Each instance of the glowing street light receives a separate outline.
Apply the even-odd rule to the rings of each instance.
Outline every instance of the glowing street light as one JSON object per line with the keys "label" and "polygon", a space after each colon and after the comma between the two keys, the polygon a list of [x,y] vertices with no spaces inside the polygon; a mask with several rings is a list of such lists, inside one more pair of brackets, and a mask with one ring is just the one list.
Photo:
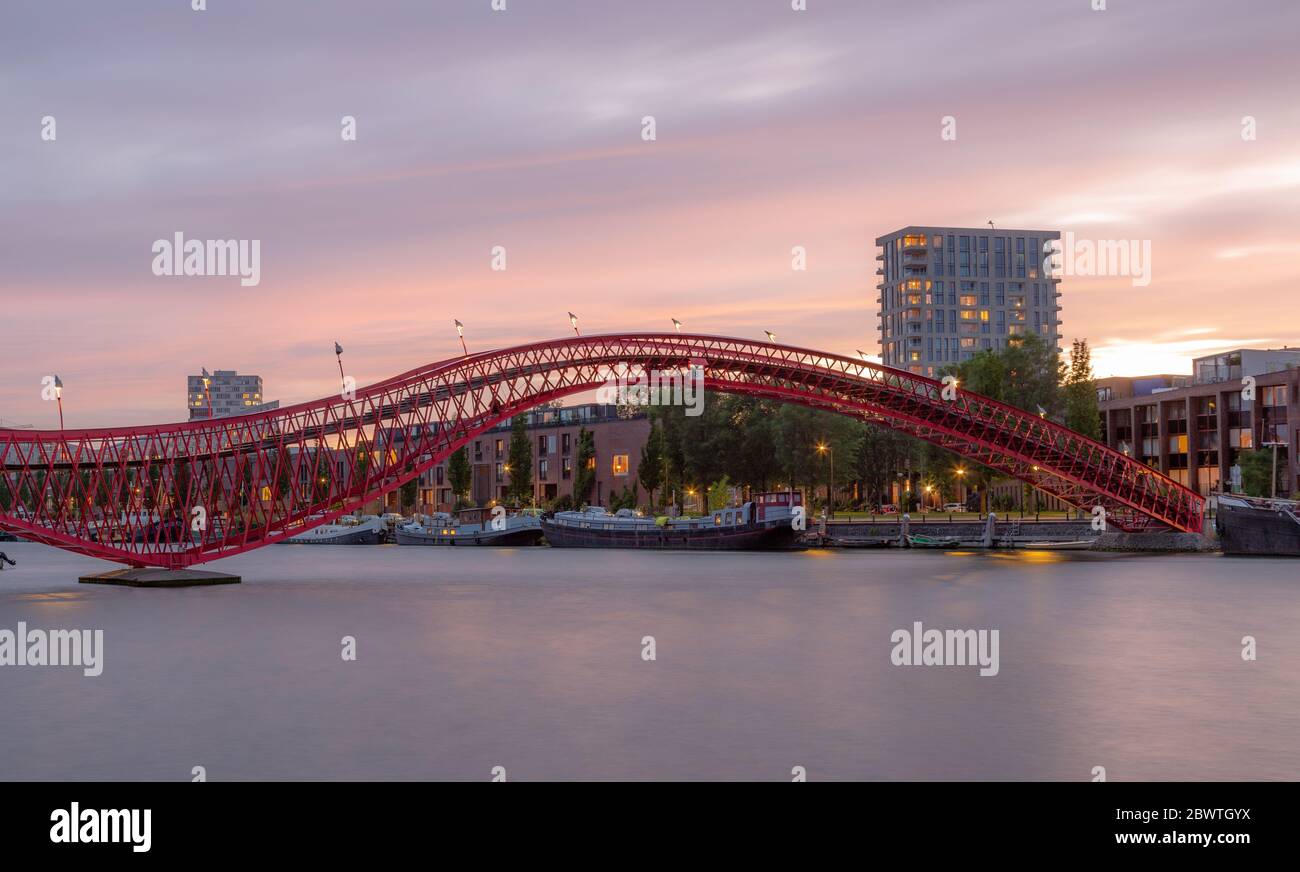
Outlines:
{"label": "glowing street light", "polygon": [[61,400],[63,384],[59,376],[55,373],[54,380],[54,385],[59,416],[60,424],[60,430],[64,429],[64,421]]}
{"label": "glowing street light", "polygon": [[769,342],[775,342],[776,338],[776,335],[770,331],[764,330]]}
{"label": "glowing street light", "polygon": [[338,364],[341,379],[342,389],[346,392],[347,389],[346,378],[341,362],[341,356],[343,349],[337,339],[334,343],[334,351]]}
{"label": "glowing street light", "polygon": [[829,461],[829,477],[827,485],[827,510],[829,515],[833,518],[833,501],[832,492],[834,476],[833,467],[833,448],[823,441],[818,443],[815,447],[819,454],[828,455]]}
{"label": "glowing street light", "polygon": [[572,312],[568,312],[568,316],[572,327],[574,330],[576,335],[580,336],[581,335],[578,327],[577,318]]}
{"label": "glowing street light", "polygon": [[205,397],[209,413],[209,418],[213,418],[214,416],[210,392],[210,375],[205,366],[201,368],[201,379],[204,386]]}
{"label": "glowing street light", "polygon": [[671,320],[677,333],[680,334],[682,326],[681,322],[677,318],[672,318]]}
{"label": "glowing street light", "polygon": [[456,328],[458,336],[462,345],[462,349],[465,356],[468,355],[467,347],[464,340],[464,325],[458,319],[454,319],[454,324]]}

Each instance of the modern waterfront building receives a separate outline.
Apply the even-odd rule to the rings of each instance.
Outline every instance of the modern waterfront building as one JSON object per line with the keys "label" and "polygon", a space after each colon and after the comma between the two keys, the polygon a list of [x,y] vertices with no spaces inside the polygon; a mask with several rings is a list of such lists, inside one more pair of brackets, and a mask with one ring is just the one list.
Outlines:
{"label": "modern waterfront building", "polygon": [[1238,462],[1241,451],[1277,445],[1279,472],[1286,472],[1278,494],[1285,497],[1300,490],[1300,472],[1291,461],[1300,454],[1300,349],[1240,349],[1194,359],[1192,375],[1101,379],[1097,381],[1103,439],[1112,447],[1137,458],[1204,495],[1217,491],[1240,490]]}
{"label": "modern waterfront building", "polygon": [[[209,375],[188,375],[187,380],[187,404],[189,420],[196,420],[246,414],[278,408],[278,401],[264,402],[262,377],[255,375],[240,375],[235,371],[217,370]],[[208,383],[205,390],[205,378]]]}
{"label": "modern waterfront building", "polygon": [[1044,242],[1060,239],[1060,231],[908,226],[877,238],[879,324],[881,356],[886,365],[935,378],[944,367],[961,362],[980,351],[1004,348],[1010,337],[1037,332],[1060,351],[1060,280],[1043,273]]}

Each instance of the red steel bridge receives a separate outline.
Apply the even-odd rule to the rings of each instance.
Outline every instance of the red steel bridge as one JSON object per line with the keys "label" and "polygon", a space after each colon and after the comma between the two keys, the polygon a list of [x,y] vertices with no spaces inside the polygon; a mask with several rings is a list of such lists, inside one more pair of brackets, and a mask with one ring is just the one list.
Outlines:
{"label": "red steel bridge", "polygon": [[601,386],[622,366],[633,372],[703,370],[705,389],[789,402],[836,412],[913,435],[1022,481],[1083,510],[1104,507],[1109,525],[1125,531],[1164,529],[1200,532],[1205,499],[1138,461],[1034,414],[965,391],[945,392],[941,382],[860,360],[791,346],[706,335],[641,333],[573,337],[472,354],[427,365],[346,395],[251,415],[164,425],[59,431],[0,430],[0,526],[27,539],[130,565],[177,569],[271,544],[348,513],[401,486],[484,431],[536,405]]}

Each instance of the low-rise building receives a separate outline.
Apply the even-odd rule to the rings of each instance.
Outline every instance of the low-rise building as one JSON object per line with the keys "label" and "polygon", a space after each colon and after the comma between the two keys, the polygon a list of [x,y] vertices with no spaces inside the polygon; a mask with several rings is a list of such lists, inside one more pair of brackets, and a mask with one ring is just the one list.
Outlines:
{"label": "low-rise building", "polygon": [[[641,450],[650,432],[650,421],[643,412],[620,417],[617,406],[593,403],[566,408],[539,408],[526,412],[533,462],[528,473],[532,481],[535,505],[544,506],[563,495],[572,495],[576,472],[579,433],[584,428],[592,433],[594,453],[591,464],[596,476],[589,500],[594,505],[606,505],[610,497],[637,483]],[[472,472],[470,498],[477,505],[504,500],[514,471],[509,469],[511,422],[507,420],[471,440],[465,447]],[[417,501],[426,510],[449,511],[456,503],[447,473],[448,459],[421,474]],[[397,495],[389,494],[388,505],[396,512]]]}
{"label": "low-rise building", "polygon": [[1297,456],[1300,437],[1300,350],[1241,349],[1194,359],[1192,376],[1167,375],[1100,379],[1097,383],[1103,439],[1109,446],[1134,457],[1205,496],[1216,491],[1240,490],[1239,454],[1244,450],[1277,446],[1279,469],[1288,466],[1285,480],[1291,492],[1300,491],[1300,476],[1289,460]]}

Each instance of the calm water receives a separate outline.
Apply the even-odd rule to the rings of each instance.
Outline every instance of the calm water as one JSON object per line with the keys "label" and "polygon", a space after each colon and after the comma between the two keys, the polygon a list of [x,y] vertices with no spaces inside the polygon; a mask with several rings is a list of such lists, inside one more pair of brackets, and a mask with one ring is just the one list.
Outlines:
{"label": "calm water", "polygon": [[[663,554],[591,551],[276,546],[214,565],[244,575],[243,585],[176,590],[140,590],[76,584],[78,574],[112,566],[36,545],[4,543],[19,565],[0,574],[0,626],[104,629],[104,675],[87,679],[75,668],[0,667],[0,778],[189,780],[192,766],[205,765],[209,779],[489,779],[493,766],[505,766],[510,779],[789,779],[792,766],[805,766],[811,779],[1090,779],[1092,766],[1105,765],[1109,779],[1300,779],[1300,562],[1196,555],[1134,556],[815,552],[795,554]],[[892,666],[890,634],[919,620],[927,627],[998,629],[1001,674],[981,678],[975,668]],[[1240,639],[1256,636],[1260,659],[1243,662]],[[356,636],[358,661],[342,661],[340,639]],[[657,661],[643,662],[641,639],[655,636]]]}

